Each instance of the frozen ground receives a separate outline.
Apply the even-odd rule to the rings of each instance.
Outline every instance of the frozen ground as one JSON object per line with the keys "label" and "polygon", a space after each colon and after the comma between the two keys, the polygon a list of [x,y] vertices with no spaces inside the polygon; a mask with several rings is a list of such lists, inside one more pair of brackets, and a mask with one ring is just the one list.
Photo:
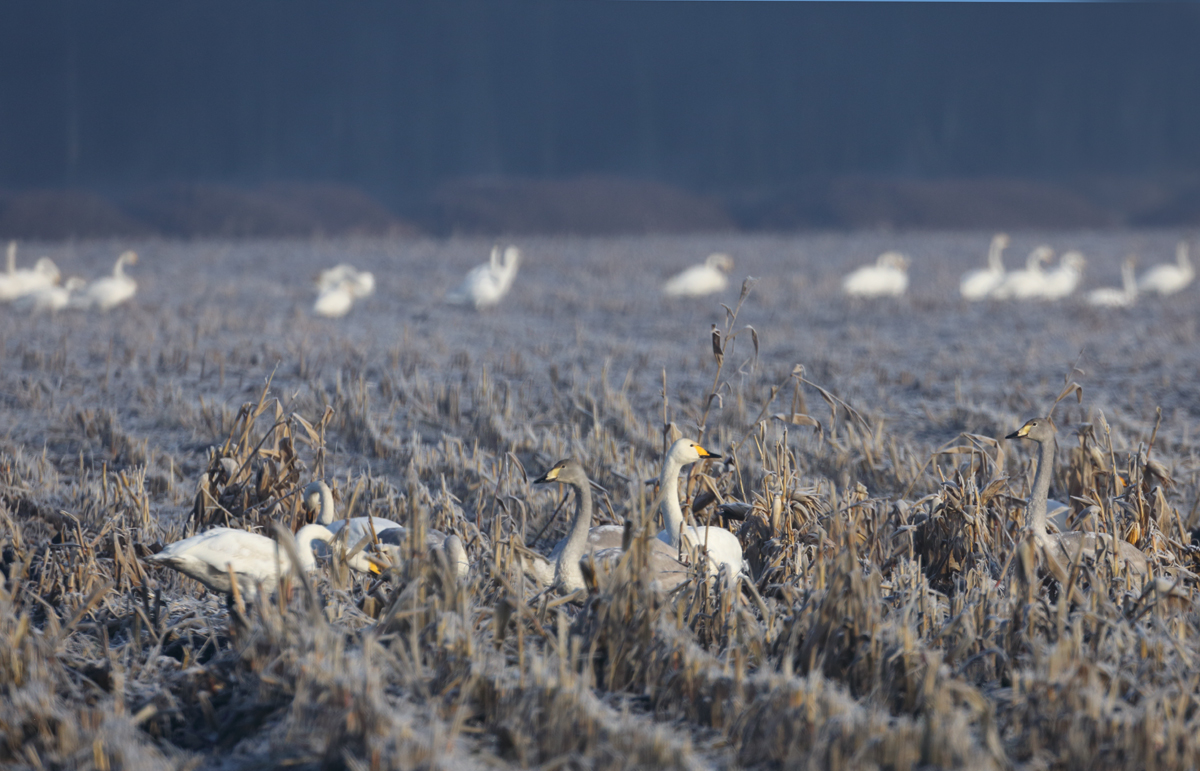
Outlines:
{"label": "frozen ground", "polygon": [[[1075,362],[1084,400],[1058,406],[1063,464],[1079,424],[1106,416],[1119,469],[1163,418],[1153,451],[1177,482],[1161,502],[1105,504],[1140,520],[1134,536],[1173,567],[1191,559],[1182,539],[1197,502],[1197,288],[1126,310],[1092,310],[1077,296],[1057,304],[965,303],[956,295],[960,273],[983,264],[990,233],[518,239],[524,258],[514,289],[498,309],[476,314],[439,300],[492,246],[482,239],[22,244],[20,263],[46,253],[68,275],[99,276],[125,247],[139,251],[137,298],[113,312],[30,317],[0,306],[0,532],[11,579],[0,603],[0,640],[21,667],[1,663],[0,759],[11,764],[245,767],[284,760],[305,767],[404,767],[563,763],[570,767],[731,767],[815,763],[824,767],[1012,767],[1196,761],[1195,714],[1196,687],[1183,682],[1196,655],[1195,614],[1171,618],[1092,576],[1101,605],[1068,609],[1044,592],[989,588],[1012,558],[1024,475],[956,454],[924,466],[931,451],[965,432],[999,438],[1050,406]],[[324,446],[296,441],[308,480],[324,467],[340,495],[385,516],[421,516],[467,535],[474,576],[467,590],[442,596],[436,577],[408,572],[393,585],[333,579],[323,612],[305,606],[234,631],[221,602],[189,580],[130,566],[134,555],[179,535],[213,448],[232,434],[244,403],[257,403],[267,381],[280,406],[230,446],[247,459],[259,438],[278,448],[270,415],[317,421],[332,406]],[[734,325],[757,331],[758,357],[747,330],[727,350],[705,442],[739,460],[712,474],[723,493],[766,500],[784,484],[795,519],[771,541],[796,560],[757,580],[763,603],[697,590],[661,615],[641,593],[616,617],[623,584],[602,603],[551,608],[513,584],[503,544],[548,519],[555,497],[526,482],[562,455],[577,454],[609,489],[616,520],[637,512],[638,481],[658,474],[665,370],[668,420],[694,436],[716,373],[709,329],[724,326],[744,276],[758,278]],[[1083,289],[1118,284],[1120,260],[1133,251],[1145,266],[1172,259],[1179,232],[1013,233],[1006,264],[1016,268],[1039,242],[1087,254]],[[909,296],[878,302],[847,301],[838,290],[841,275],[890,248],[913,258]],[[339,321],[311,316],[315,273],[342,261],[375,273],[378,290]],[[736,259],[730,290],[710,299],[662,301],[661,280],[717,250]],[[1007,474],[1013,495],[980,504],[990,524],[958,536],[964,503],[944,489],[984,490]],[[799,404],[822,423],[826,444],[807,427],[752,429],[774,386],[782,387],[766,415]],[[891,501],[906,493],[945,535],[893,551],[916,531]],[[867,430],[840,409],[836,422],[812,385],[795,392],[794,367],[867,418]],[[564,663],[568,628],[595,666]],[[860,515],[841,507],[861,481],[870,497]],[[493,623],[528,601],[535,612],[518,613],[507,638]],[[102,578],[116,586],[87,604],[88,587]],[[162,589],[162,605],[141,594],[143,584]],[[202,629],[207,649],[179,630]],[[947,543],[967,550],[938,563]],[[50,547],[82,536],[83,549]],[[1058,474],[1054,494],[1078,480]],[[22,730],[39,743],[22,750]]]}

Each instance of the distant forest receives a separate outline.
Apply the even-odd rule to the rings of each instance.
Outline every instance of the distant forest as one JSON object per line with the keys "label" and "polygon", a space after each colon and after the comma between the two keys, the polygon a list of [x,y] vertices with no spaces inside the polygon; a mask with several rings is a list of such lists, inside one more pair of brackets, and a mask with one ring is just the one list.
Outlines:
{"label": "distant forest", "polygon": [[[189,232],[146,210],[161,201],[250,196],[270,210],[278,186],[319,185],[364,194],[400,222],[428,230],[487,229],[538,229],[537,216],[503,212],[572,201],[600,211],[646,194],[665,223],[726,228],[875,225],[987,226],[989,210],[1033,225],[1200,223],[1200,7],[1194,4],[784,3],[406,1],[333,3],[318,1],[89,2],[11,2],[0,8],[0,231],[16,232],[39,205],[28,192],[67,191],[109,202],[132,223],[162,232]],[[604,230],[565,209],[542,229]]]}

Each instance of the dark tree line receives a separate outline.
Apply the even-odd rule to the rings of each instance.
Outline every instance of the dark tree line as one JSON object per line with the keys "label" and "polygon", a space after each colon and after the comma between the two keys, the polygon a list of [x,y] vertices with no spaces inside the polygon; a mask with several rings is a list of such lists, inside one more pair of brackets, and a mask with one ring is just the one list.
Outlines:
{"label": "dark tree line", "polygon": [[1195,51],[1200,37],[1200,8],[1189,4],[964,4],[581,2],[325,2],[318,0],[114,2],[18,2],[0,7],[0,187],[77,186],[105,189],[182,179],[255,184],[275,180],[334,180],[362,187],[396,205],[417,199],[447,179],[474,176],[568,177],[596,173],[655,178],[702,190],[725,190],[786,184],[805,177],[853,173],[922,176],[1164,175],[1200,172],[1200,69]]}

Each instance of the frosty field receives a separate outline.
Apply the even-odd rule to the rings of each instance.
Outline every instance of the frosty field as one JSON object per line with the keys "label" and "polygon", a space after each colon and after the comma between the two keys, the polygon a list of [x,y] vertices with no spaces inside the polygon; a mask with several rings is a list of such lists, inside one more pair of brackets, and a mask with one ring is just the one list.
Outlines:
{"label": "frosty field", "polygon": [[[476,314],[439,300],[493,245],[471,239],[21,244],[20,263],[49,254],[66,275],[101,276],[123,248],[138,250],[138,296],[113,312],[30,316],[0,305],[0,541],[7,580],[0,595],[0,764],[16,768],[783,768],[1188,768],[1200,764],[1200,620],[1190,602],[1133,586],[1104,563],[1075,565],[1076,600],[1023,565],[1023,503],[1032,477],[1030,448],[1001,437],[1049,409],[1069,379],[1083,387],[1056,407],[1059,450],[1051,497],[1099,507],[1099,527],[1136,543],[1182,595],[1195,595],[1200,385],[1196,287],[1125,310],[1090,309],[1078,295],[1058,304],[961,302],[958,276],[983,263],[990,233],[741,235],[516,240],[524,255],[514,289],[498,308]],[[723,499],[756,504],[740,536],[755,573],[733,590],[697,579],[662,597],[637,578],[638,549],[625,567],[570,603],[533,585],[516,566],[522,544],[545,554],[566,529],[571,503],[534,543],[562,495],[529,483],[558,459],[574,455],[607,491],[602,518],[656,533],[647,516],[667,434],[701,437],[705,447],[730,457],[685,475],[680,492],[706,522]],[[299,526],[296,489],[321,476],[335,486],[339,508],[460,533],[472,565],[465,583],[419,551],[401,569],[370,580],[335,562],[236,619],[224,600],[191,580],[139,560],[203,521],[271,532],[271,520]],[[1083,287],[1118,286],[1120,260],[1137,252],[1140,269],[1173,259],[1178,232],[1014,233],[1005,264],[1016,269],[1039,242],[1086,253]],[[842,298],[839,277],[890,248],[912,258],[908,296],[870,303]],[[378,289],[341,320],[311,316],[315,273],[341,261],[375,273]],[[716,250],[736,260],[728,292],[701,300],[662,300],[661,281]],[[733,323],[728,319],[744,277],[757,277]],[[719,369],[710,335],[715,324],[726,339]],[[216,473],[221,456],[233,458],[233,475]]]}

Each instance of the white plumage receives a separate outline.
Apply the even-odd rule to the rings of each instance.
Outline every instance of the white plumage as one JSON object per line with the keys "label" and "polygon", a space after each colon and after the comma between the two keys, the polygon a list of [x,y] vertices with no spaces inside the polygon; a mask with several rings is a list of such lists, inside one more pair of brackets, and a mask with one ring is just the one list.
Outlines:
{"label": "white plumage", "polygon": [[1137,281],[1138,291],[1155,293],[1165,296],[1173,294],[1180,291],[1191,283],[1194,278],[1194,270],[1189,257],[1187,243],[1182,241],[1177,244],[1176,251],[1176,264],[1160,264],[1151,268]]}
{"label": "white plumage", "polygon": [[340,318],[348,313],[356,299],[360,299],[373,293],[375,289],[375,279],[372,273],[359,270],[350,265],[343,263],[332,268],[326,269],[319,274],[316,281],[318,296],[314,304],[313,312],[318,315],[331,318]]}
{"label": "white plumage", "polygon": [[1122,269],[1123,288],[1119,289],[1107,287],[1093,290],[1086,296],[1088,304],[1098,307],[1129,307],[1136,303],[1138,289],[1134,274],[1135,264],[1135,258],[1129,257],[1123,262]]}
{"label": "white plumage", "polygon": [[54,262],[48,257],[39,258],[32,269],[15,269],[16,242],[12,241],[8,245],[6,272],[0,276],[0,301],[12,301],[57,284],[61,274]]}
{"label": "white plumage", "polygon": [[1038,297],[1045,300],[1059,300],[1071,295],[1079,285],[1086,261],[1082,253],[1075,251],[1070,251],[1062,256],[1058,265],[1053,269],[1044,273],[1041,291]]}
{"label": "white plumage", "polygon": [[50,285],[24,295],[14,302],[15,307],[35,313],[48,311],[54,313],[67,307],[78,297],[78,293],[87,285],[84,279],[74,276],[67,279],[63,286]]}
{"label": "white plumage", "polygon": [[667,280],[661,289],[664,295],[676,297],[700,297],[725,290],[728,285],[728,274],[733,268],[733,260],[728,254],[715,253],[708,256],[703,264],[691,266]]}
{"label": "white plumage", "polygon": [[900,296],[906,291],[908,283],[907,269],[909,264],[908,259],[899,253],[889,251],[880,255],[874,265],[860,267],[845,277],[842,285],[844,293],[851,296],[863,297]]}
{"label": "white plumage", "polygon": [[995,299],[1032,299],[1040,296],[1043,290],[1045,278],[1045,273],[1042,269],[1041,265],[1053,256],[1053,249],[1047,246],[1039,246],[1028,255],[1025,269],[1007,273],[1003,281],[993,292],[991,296]]}
{"label": "white plumage", "polygon": [[660,480],[661,511],[666,528],[656,535],[659,540],[677,549],[683,541],[688,551],[697,550],[702,547],[707,551],[708,573],[714,576],[721,565],[726,565],[732,576],[749,568],[744,563],[741,545],[734,533],[719,526],[686,526],[679,502],[678,491],[679,474],[684,467],[703,459],[721,457],[708,451],[692,440],[681,439],[673,443],[664,459]]}
{"label": "white plumage", "polygon": [[108,310],[129,300],[136,294],[137,282],[124,274],[124,266],[137,264],[138,255],[132,251],[126,251],[119,256],[114,266],[112,275],[95,280],[86,289],[80,297],[81,305],[99,308],[101,310]]}
{"label": "white plumage", "polygon": [[1005,275],[1005,270],[1002,259],[1002,254],[1009,242],[1009,238],[1006,234],[1000,233],[993,236],[987,256],[988,266],[983,269],[972,270],[963,275],[960,281],[960,293],[963,298],[969,301],[976,301],[984,299],[1003,282]]}
{"label": "white plumage", "polygon": [[488,263],[473,268],[458,287],[448,292],[445,297],[447,303],[459,305],[470,305],[477,310],[497,305],[513,284],[521,260],[520,252],[514,245],[505,248],[502,259],[500,250],[497,245],[492,251]]}
{"label": "white plumage", "polygon": [[[147,561],[167,566],[200,582],[213,591],[228,593],[233,590],[228,570],[232,569],[241,593],[248,597],[255,597],[259,583],[268,594],[275,590],[281,576],[291,570],[291,561],[286,550],[279,548],[277,542],[265,536],[231,528],[219,527],[171,544],[156,554],[146,557]],[[306,525],[295,535],[300,570],[312,571],[316,565],[312,547],[314,541],[329,541],[334,535],[322,525]]]}

